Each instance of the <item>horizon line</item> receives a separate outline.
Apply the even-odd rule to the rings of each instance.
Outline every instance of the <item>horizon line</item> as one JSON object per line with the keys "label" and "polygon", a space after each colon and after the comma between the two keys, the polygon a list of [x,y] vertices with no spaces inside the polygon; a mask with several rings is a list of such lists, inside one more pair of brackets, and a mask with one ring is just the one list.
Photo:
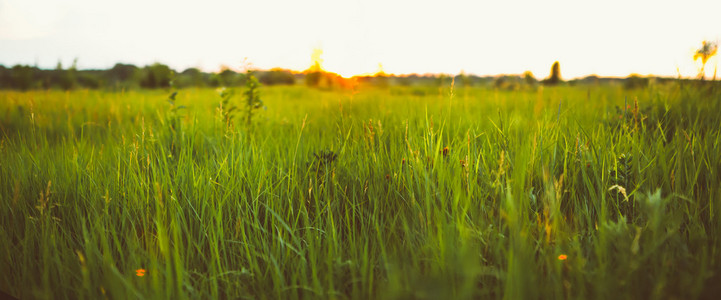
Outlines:
{"label": "horizon line", "polygon": [[[522,77],[528,70],[518,73],[479,74],[474,72],[467,72],[463,70],[457,73],[439,72],[426,72],[422,73],[418,72],[406,73],[388,73],[381,71],[374,73],[357,74],[350,76],[344,76],[336,72],[321,68],[322,72],[334,74],[345,79],[365,77],[378,77],[383,76],[404,78],[412,76],[427,77],[433,77],[444,76],[455,77],[463,75],[484,78],[490,77],[495,78],[505,76],[518,76]],[[95,71],[110,70],[116,65],[121,64],[134,66],[140,69],[157,64],[168,66],[172,70],[181,73],[186,70],[195,69],[208,74],[217,74],[225,70],[230,70],[237,73],[241,73],[245,72],[242,67],[231,67],[225,64],[221,64],[216,70],[209,70],[206,68],[195,66],[180,68],[174,67],[169,64],[158,61],[150,63],[140,64],[118,61],[110,67],[93,67],[77,68],[78,71]],[[602,75],[595,73],[590,73],[580,76],[569,77],[561,80],[568,81],[582,79],[594,76],[600,79],[625,79],[629,77],[636,76],[644,78],[687,79],[698,79],[694,76],[684,77],[680,73],[675,75],[664,75],[660,74],[631,72],[627,75]],[[251,70],[265,72],[276,70],[288,71],[293,74],[304,74],[310,71],[310,67],[304,70],[299,70],[277,66],[268,68],[248,68]],[[10,69],[16,66],[28,66],[37,68],[41,70],[56,70],[56,68],[48,68],[42,67],[37,64],[26,64],[18,63],[6,65],[5,63],[0,62],[0,66]],[[538,81],[548,77],[548,76],[539,77],[531,72],[531,73]],[[63,68],[64,71],[70,68]]]}

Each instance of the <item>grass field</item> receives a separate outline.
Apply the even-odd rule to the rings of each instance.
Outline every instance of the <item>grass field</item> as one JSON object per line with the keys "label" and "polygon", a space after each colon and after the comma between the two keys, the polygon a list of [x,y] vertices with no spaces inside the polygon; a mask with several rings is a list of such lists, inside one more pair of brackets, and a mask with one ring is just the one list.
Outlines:
{"label": "grass field", "polygon": [[[228,124],[215,89],[179,90],[174,105],[167,101],[170,91],[71,91],[0,92],[0,290],[23,299],[200,299],[219,298],[296,299],[300,298],[379,299],[680,299],[715,298],[721,291],[721,89],[675,82],[631,91],[614,86],[540,87],[514,91],[458,87],[399,87],[325,91],[298,86],[261,88],[261,97],[267,110],[256,110],[249,127],[242,108]],[[240,95],[230,101],[242,107]]]}

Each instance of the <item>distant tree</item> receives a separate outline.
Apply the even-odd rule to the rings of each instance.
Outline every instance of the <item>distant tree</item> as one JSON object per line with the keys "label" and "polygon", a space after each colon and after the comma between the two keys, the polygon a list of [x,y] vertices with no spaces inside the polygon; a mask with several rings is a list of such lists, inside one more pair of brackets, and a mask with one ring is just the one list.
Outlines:
{"label": "distant tree", "polygon": [[520,86],[521,78],[516,75],[510,76],[512,75],[501,75],[496,78],[493,82],[494,88],[499,89],[512,91],[517,90],[521,87]]}
{"label": "distant tree", "polygon": [[0,88],[10,88],[11,74],[12,74],[9,69],[7,69],[4,65],[0,65]]}
{"label": "distant tree", "polygon": [[11,69],[12,73],[10,82],[12,87],[16,89],[25,90],[35,87],[35,75],[37,68],[32,67],[25,65],[16,65]]}
{"label": "distant tree", "polygon": [[188,68],[179,74],[190,76],[193,77],[198,77],[202,75],[202,72],[197,68]]}
{"label": "distant tree", "polygon": [[435,77],[435,85],[441,87],[445,85],[447,81],[448,82],[450,83],[450,81],[448,79],[449,76],[445,74],[442,73]]}
{"label": "distant tree", "polygon": [[703,81],[705,78],[705,66],[708,60],[716,54],[718,49],[718,44],[714,42],[703,41],[702,47],[698,49],[694,55],[694,62],[700,58],[702,63],[702,66],[700,70],[699,76]]}
{"label": "distant tree", "polygon": [[305,80],[306,85],[311,87],[315,87],[319,86],[323,75],[324,74],[320,71],[311,71],[306,73]]}
{"label": "distant tree", "polygon": [[471,80],[469,76],[462,70],[456,77],[455,79],[456,83],[464,87],[472,86],[471,85]]}
{"label": "distant tree", "polygon": [[219,76],[217,75],[219,74],[211,74],[211,75],[207,82],[207,85],[211,87],[220,87],[221,85],[221,81]]}
{"label": "distant tree", "polygon": [[203,73],[199,69],[195,68],[189,68],[176,75],[174,82],[177,87],[188,87],[192,86],[197,87],[201,87],[205,86],[205,77]]}
{"label": "distant tree", "polygon": [[236,72],[228,68],[224,67],[221,72],[217,74],[218,79],[221,86],[231,87],[235,86],[240,85],[241,82],[240,77]]}
{"label": "distant tree", "polygon": [[113,88],[122,89],[126,89],[140,86],[140,82],[142,79],[143,74],[142,70],[135,66],[131,64],[127,64],[117,63],[112,68],[105,71],[102,77],[108,87]]}
{"label": "distant tree", "polygon": [[295,84],[295,78],[291,72],[287,70],[284,70],[279,68],[275,68],[268,71],[262,73],[259,78],[260,83],[267,85],[291,85]]}
{"label": "distant tree", "polygon": [[127,64],[117,63],[114,67],[106,71],[106,76],[109,82],[115,83],[133,81],[137,79],[139,71],[139,68],[131,64]]}
{"label": "distant tree", "polygon": [[544,84],[549,85],[556,85],[560,83],[561,81],[560,67],[560,63],[557,61],[553,63],[549,77],[543,81]]}
{"label": "distant tree", "polygon": [[500,76],[496,78],[493,83],[494,87],[495,88],[499,89],[503,89],[506,85],[506,77],[504,76]]}
{"label": "distant tree", "polygon": [[411,86],[413,83],[410,77],[408,76],[399,76],[401,77],[397,77],[396,82],[398,85],[403,86]]}
{"label": "distant tree", "polygon": [[60,88],[66,90],[70,90],[75,88],[77,84],[77,75],[76,77],[77,69],[77,59],[75,59],[72,65],[69,69],[65,70],[63,68],[61,62],[58,62],[55,72],[55,76],[52,80],[52,85],[56,85]]}
{"label": "distant tree", "polygon": [[538,82],[537,80],[531,71],[525,71],[523,75],[525,83],[528,85],[534,85]]}
{"label": "distant tree", "polygon": [[600,78],[596,75],[590,75],[583,78],[582,81],[585,84],[591,84],[595,85],[599,84]]}
{"label": "distant tree", "polygon": [[649,79],[641,76],[637,74],[632,74],[624,80],[624,88],[628,90],[643,88],[647,87],[649,84]]}
{"label": "distant tree", "polygon": [[153,65],[147,66],[143,68],[143,75],[142,79],[140,83],[141,87],[148,88],[166,88],[170,87],[170,82],[173,75],[173,71],[166,65],[158,63],[154,63]]}
{"label": "distant tree", "polygon": [[102,71],[78,71],[77,78],[77,86],[86,88],[95,89],[100,88],[104,84]]}

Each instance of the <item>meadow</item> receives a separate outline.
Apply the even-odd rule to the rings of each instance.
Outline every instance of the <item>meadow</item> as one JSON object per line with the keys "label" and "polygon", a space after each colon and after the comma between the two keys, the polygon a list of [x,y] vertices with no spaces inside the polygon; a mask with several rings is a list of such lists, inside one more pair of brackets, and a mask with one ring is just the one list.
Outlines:
{"label": "meadow", "polygon": [[524,87],[516,91],[446,85],[439,87],[367,87],[323,91],[302,86],[262,87],[259,94],[266,109],[256,109],[248,126],[240,87],[223,108],[222,99],[214,89],[181,89],[170,102],[171,90],[104,91],[100,90],[0,92],[0,290],[22,299],[619,299],[696,299],[717,297],[721,291],[721,89],[708,84],[674,81],[631,90],[613,85],[546,86]]}

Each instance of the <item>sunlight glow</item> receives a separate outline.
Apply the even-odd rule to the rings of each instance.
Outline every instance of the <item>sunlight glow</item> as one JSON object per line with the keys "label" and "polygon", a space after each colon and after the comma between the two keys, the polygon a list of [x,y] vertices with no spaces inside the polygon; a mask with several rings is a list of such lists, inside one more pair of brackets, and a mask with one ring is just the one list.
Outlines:
{"label": "sunlight glow", "polygon": [[[213,71],[224,65],[238,68],[244,57],[261,69],[279,67],[300,71],[308,69],[313,49],[323,49],[323,69],[345,76],[376,73],[378,64],[389,74],[430,73],[458,74],[461,70],[478,75],[517,74],[530,71],[540,78],[546,77],[553,61],[561,62],[561,76],[566,79],[594,74],[602,76],[626,76],[632,73],[695,77],[701,64],[691,59],[703,40],[721,40],[720,1],[694,0],[682,3],[667,1],[628,1],[581,2],[568,0],[491,2],[479,1],[344,1],[319,0],[303,1],[236,1],[210,0],[200,5],[190,1],[153,1],[129,0],[121,4],[86,0],[77,0],[66,3],[49,0],[0,0],[0,65],[35,64],[50,69],[59,61],[68,66],[76,57],[80,68],[109,68],[118,61],[140,65],[161,62],[179,70],[192,67]],[[719,61],[714,56],[706,65],[706,77],[711,77]]]}

